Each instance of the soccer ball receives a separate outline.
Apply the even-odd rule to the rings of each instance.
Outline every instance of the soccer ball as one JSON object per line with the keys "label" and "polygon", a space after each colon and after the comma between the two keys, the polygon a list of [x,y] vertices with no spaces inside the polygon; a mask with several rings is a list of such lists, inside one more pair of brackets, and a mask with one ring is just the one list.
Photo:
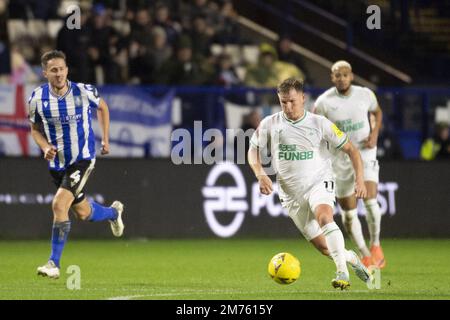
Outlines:
{"label": "soccer ball", "polygon": [[268,268],[268,272],[273,280],[280,284],[290,284],[296,281],[299,277],[301,273],[301,269],[299,260],[290,253],[279,253],[272,258],[269,263]]}

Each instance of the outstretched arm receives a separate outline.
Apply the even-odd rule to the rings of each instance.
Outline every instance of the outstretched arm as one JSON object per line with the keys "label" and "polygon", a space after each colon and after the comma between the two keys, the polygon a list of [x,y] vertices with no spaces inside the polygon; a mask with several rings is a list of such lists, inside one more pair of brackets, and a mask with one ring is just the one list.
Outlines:
{"label": "outstretched arm", "polygon": [[349,141],[345,143],[341,150],[349,155],[355,172],[355,192],[357,198],[365,198],[367,195],[367,191],[364,183],[363,170],[363,165],[360,153],[357,148],[354,147],[352,143]]}
{"label": "outstretched arm", "polygon": [[97,116],[102,132],[102,142],[101,155],[105,155],[109,153],[109,130],[110,120],[109,111],[108,107],[106,103],[103,99],[100,99],[99,105],[97,111]]}

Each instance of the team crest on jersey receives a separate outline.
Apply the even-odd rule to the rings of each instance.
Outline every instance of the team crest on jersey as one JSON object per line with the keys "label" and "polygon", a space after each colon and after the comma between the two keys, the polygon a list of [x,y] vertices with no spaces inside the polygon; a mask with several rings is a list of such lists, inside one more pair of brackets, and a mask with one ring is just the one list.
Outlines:
{"label": "team crest on jersey", "polygon": [[278,136],[280,139],[281,136],[281,132],[282,134],[283,129],[275,129],[275,136]]}
{"label": "team crest on jersey", "polygon": [[44,101],[43,104],[44,108],[47,108],[48,106],[48,101]]}

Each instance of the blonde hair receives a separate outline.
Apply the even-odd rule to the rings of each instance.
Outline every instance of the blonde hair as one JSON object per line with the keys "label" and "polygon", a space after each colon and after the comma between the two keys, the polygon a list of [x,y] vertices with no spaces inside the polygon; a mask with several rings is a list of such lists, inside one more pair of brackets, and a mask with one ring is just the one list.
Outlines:
{"label": "blonde hair", "polygon": [[352,68],[350,64],[350,63],[344,60],[339,60],[332,65],[331,70],[333,72],[338,71],[339,68],[341,68],[345,67],[350,69],[351,72]]}

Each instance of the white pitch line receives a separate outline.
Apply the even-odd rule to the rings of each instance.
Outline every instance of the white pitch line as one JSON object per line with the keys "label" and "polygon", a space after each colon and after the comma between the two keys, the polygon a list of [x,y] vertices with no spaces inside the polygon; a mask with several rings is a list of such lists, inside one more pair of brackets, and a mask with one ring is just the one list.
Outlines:
{"label": "white pitch line", "polygon": [[[162,297],[179,296],[192,295],[207,294],[211,295],[226,294],[238,294],[242,295],[251,294],[262,294],[266,293],[269,294],[273,294],[273,291],[252,291],[248,292],[236,291],[218,291],[214,292],[208,291],[188,291],[180,293],[156,293],[152,294],[138,295],[120,296],[107,298],[107,300],[129,300],[138,298],[149,297]],[[342,291],[325,290],[327,291],[312,291],[290,292],[283,292],[286,293],[296,294],[313,293],[339,293]],[[354,290],[350,291],[343,291],[349,293],[368,293],[371,291],[365,290]]]}
{"label": "white pitch line", "polygon": [[107,300],[129,300],[137,298],[144,297],[141,295],[133,295],[129,296],[121,296],[108,298]]}

